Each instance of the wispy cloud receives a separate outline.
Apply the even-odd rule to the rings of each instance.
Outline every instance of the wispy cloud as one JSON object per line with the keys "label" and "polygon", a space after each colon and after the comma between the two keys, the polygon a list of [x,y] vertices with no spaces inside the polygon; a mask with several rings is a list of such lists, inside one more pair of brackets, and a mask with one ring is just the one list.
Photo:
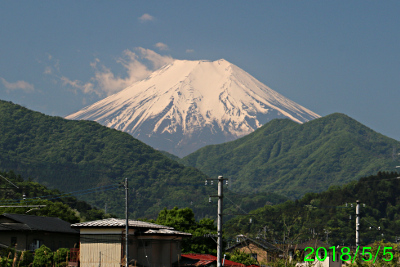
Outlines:
{"label": "wispy cloud", "polygon": [[[78,80],[71,80],[68,78],[64,76],[63,76],[59,79],[61,79],[63,85],[66,86],[68,85],[69,86],[75,89],[76,89],[81,90],[83,93],[88,94],[94,93],[98,95],[99,96],[101,96],[101,93],[94,90],[93,87],[94,87],[93,83],[90,82],[84,83]],[[77,91],[75,90],[75,94]]]}
{"label": "wispy cloud", "polygon": [[155,47],[159,49],[161,51],[169,50],[169,49],[168,45],[165,44],[161,42],[159,42],[155,44]]}
{"label": "wispy cloud", "polygon": [[188,49],[187,48],[186,53],[194,53],[194,50],[192,49]]}
{"label": "wispy cloud", "polygon": [[142,16],[138,18],[140,22],[145,23],[143,22],[153,21],[156,19],[152,16],[146,13],[142,15]]}
{"label": "wispy cloud", "polygon": [[53,72],[58,72],[60,71],[59,60],[54,58],[51,54],[47,53],[47,60],[45,64],[46,64],[45,69],[43,73],[47,75],[51,75],[55,73]]}
{"label": "wispy cloud", "polygon": [[97,57],[90,65],[95,71],[95,75],[86,83],[76,80],[72,80],[66,77],[61,77],[64,86],[69,86],[86,94],[90,94],[94,93],[99,96],[106,95],[110,95],[116,93],[134,83],[147,77],[155,70],[173,61],[173,58],[169,56],[164,56],[157,53],[152,50],[139,47],[135,49],[135,52],[129,50],[125,50],[122,57],[118,58],[116,62],[120,63],[125,69],[127,73],[123,76],[114,74],[111,69],[100,63],[102,62]]}
{"label": "wispy cloud", "polygon": [[2,83],[7,90],[7,92],[18,90],[22,90],[26,92],[32,92],[35,90],[33,85],[27,82],[21,80],[13,83],[6,81],[4,78],[0,77],[0,79],[2,82]]}

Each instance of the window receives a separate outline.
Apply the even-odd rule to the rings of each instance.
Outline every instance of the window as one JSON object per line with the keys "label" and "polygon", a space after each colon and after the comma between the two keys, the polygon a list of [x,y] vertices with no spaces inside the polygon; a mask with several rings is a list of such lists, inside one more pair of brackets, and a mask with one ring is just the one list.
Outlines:
{"label": "window", "polygon": [[29,249],[31,251],[33,251],[39,248],[40,248],[40,247],[43,243],[43,241],[38,239],[34,239],[33,241],[34,242],[30,244]]}

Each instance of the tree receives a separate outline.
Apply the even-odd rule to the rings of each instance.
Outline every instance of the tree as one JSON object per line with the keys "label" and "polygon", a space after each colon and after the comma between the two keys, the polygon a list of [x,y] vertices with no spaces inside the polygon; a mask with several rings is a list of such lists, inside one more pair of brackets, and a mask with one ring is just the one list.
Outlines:
{"label": "tree", "polygon": [[59,249],[53,253],[54,255],[54,266],[56,267],[67,266],[69,256],[69,252],[70,250],[66,248],[61,248]]}
{"label": "tree", "polygon": [[399,249],[399,245],[392,243],[385,243],[382,241],[378,241],[380,242],[375,242],[370,248],[372,249],[367,249],[367,247],[363,247],[363,251],[360,251],[360,257],[356,258],[355,262],[349,265],[349,267],[391,267],[398,266],[398,261],[400,256]]}
{"label": "tree", "polygon": [[258,264],[258,261],[255,259],[249,254],[241,251],[237,249],[238,250],[235,250],[231,253],[227,253],[227,259],[232,261],[244,264],[247,266],[253,264]]}
{"label": "tree", "polygon": [[190,253],[216,254],[216,244],[213,239],[204,235],[215,234],[216,232],[216,227],[213,220],[208,218],[204,218],[197,222],[195,218],[194,212],[189,208],[185,208],[179,209],[175,207],[169,211],[165,208],[160,212],[155,223],[159,224],[174,227],[177,231],[187,232],[192,234],[192,238],[188,240],[182,240],[182,252]]}

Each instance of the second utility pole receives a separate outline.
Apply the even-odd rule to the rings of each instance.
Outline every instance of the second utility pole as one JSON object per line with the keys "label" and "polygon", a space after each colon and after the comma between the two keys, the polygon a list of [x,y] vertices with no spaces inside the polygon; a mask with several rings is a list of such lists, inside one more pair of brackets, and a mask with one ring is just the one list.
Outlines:
{"label": "second utility pole", "polygon": [[218,176],[218,212],[217,231],[218,236],[217,243],[217,267],[221,267],[222,265],[222,229],[223,219],[222,220],[223,213],[222,215],[223,207],[223,178],[222,176]]}
{"label": "second utility pole", "polygon": [[126,259],[125,262],[125,266],[128,267],[129,265],[129,246],[128,248],[129,242],[129,225],[128,206],[128,198],[129,194],[128,187],[128,180],[129,179],[125,178],[125,196],[126,200],[125,205],[125,214],[126,218],[125,233],[125,255]]}
{"label": "second utility pole", "polygon": [[359,246],[360,237],[359,239],[360,220],[360,201],[358,200],[356,200],[356,248],[360,247]]}
{"label": "second utility pole", "polygon": [[216,195],[210,196],[210,203],[211,201],[211,197],[218,197],[218,208],[217,229],[217,238],[218,236],[217,243],[217,267],[222,267],[222,247],[223,249],[222,240],[222,228],[223,222],[222,218],[223,214],[223,181],[229,179],[224,179],[223,176],[218,176],[218,179],[208,178],[206,180],[205,185],[207,185],[207,181],[209,180],[211,181],[211,185],[213,184],[213,180],[217,180],[218,182],[218,195]]}

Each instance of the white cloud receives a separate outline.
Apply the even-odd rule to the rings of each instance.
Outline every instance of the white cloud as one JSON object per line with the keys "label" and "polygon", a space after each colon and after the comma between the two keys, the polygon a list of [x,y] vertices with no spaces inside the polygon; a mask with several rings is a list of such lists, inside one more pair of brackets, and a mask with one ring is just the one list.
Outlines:
{"label": "white cloud", "polygon": [[150,61],[153,66],[153,70],[150,71],[153,71],[165,65],[171,63],[174,59],[170,56],[163,56],[157,53],[152,50],[139,47],[139,48],[136,49],[140,52],[141,57],[149,61]]}
{"label": "white cloud", "polygon": [[90,65],[95,71],[95,75],[86,84],[77,80],[71,80],[66,77],[61,78],[64,86],[68,85],[69,86],[82,91],[83,93],[88,94],[94,93],[99,96],[106,95],[110,95],[118,92],[136,82],[146,78],[155,70],[173,61],[173,58],[169,56],[163,56],[149,49],[145,49],[140,47],[135,49],[137,53],[129,50],[125,50],[122,57],[117,60],[126,70],[126,74],[123,76],[114,74],[111,69],[104,66],[97,57]]}
{"label": "white cloud", "polygon": [[163,43],[159,42],[155,44],[155,47],[159,49],[161,51],[169,50],[169,49],[168,45],[167,45]]}
{"label": "white cloud", "polygon": [[34,91],[34,87],[33,85],[21,80],[14,83],[11,83],[5,80],[4,78],[0,77],[0,79],[5,87],[6,87],[7,91],[8,92],[16,90],[22,90],[26,92],[32,92]]}
{"label": "white cloud", "polygon": [[48,66],[45,66],[45,69],[43,73],[47,75],[51,75],[55,73],[53,72],[58,72],[60,71],[59,60],[54,58],[51,54],[47,53],[47,58],[48,60],[44,63]]}
{"label": "white cloud", "polygon": [[192,49],[188,49],[187,48],[186,53],[193,53],[195,51]]}
{"label": "white cloud", "polygon": [[143,23],[149,21],[154,21],[155,19],[154,17],[146,13],[144,14],[140,17],[138,19]]}
{"label": "white cloud", "polygon": [[[82,91],[83,93],[87,94],[94,93],[98,95],[99,96],[101,96],[101,93],[96,91],[93,89],[94,85],[90,82],[86,83],[85,84],[78,80],[71,80],[68,78],[64,76],[63,76],[59,79],[61,79],[63,85],[65,86],[67,85],[76,89],[78,89]],[[75,94],[77,91],[78,90],[75,90]]]}

